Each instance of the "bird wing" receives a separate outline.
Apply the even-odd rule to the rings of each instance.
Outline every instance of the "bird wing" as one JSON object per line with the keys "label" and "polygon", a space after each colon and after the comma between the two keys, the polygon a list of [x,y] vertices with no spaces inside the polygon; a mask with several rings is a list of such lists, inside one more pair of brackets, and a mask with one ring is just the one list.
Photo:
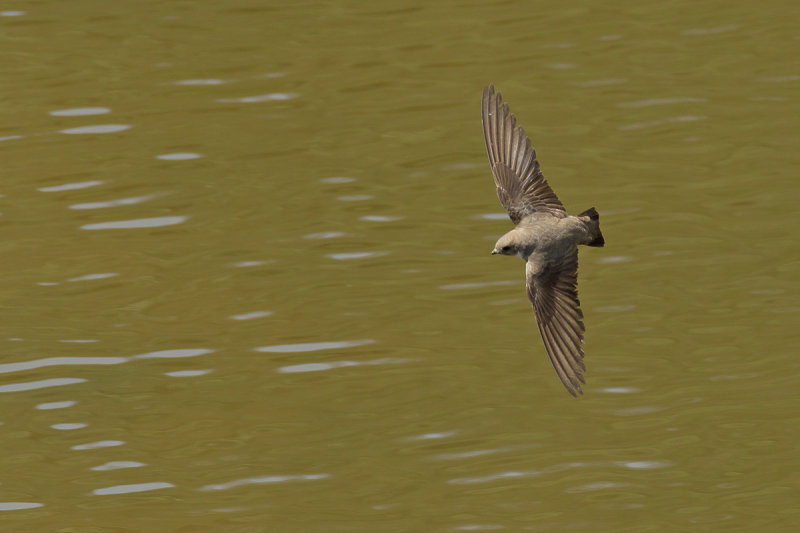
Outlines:
{"label": "bird wing", "polygon": [[499,199],[515,225],[526,216],[536,212],[546,212],[561,218],[567,216],[565,208],[550,187],[541,172],[535,151],[521,126],[516,126],[516,118],[509,111],[508,105],[503,102],[501,94],[495,92],[494,85],[484,88],[482,100],[482,123],[488,155]]}
{"label": "bird wing", "polygon": [[526,267],[527,281],[527,294],[532,303],[540,333],[552,364],[568,392],[574,396],[582,393],[581,384],[586,382],[583,375],[585,370],[583,349],[584,331],[583,317],[577,292],[577,279],[578,257],[577,247],[573,246],[572,250],[559,261],[546,261],[543,267],[538,266],[541,259],[534,254],[530,257]]}

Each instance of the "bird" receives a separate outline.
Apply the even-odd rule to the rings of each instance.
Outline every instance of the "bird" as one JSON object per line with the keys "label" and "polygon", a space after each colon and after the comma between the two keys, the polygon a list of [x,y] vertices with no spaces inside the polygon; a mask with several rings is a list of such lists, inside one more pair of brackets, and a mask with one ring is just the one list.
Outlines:
{"label": "bird", "polygon": [[585,329],[577,291],[578,246],[603,247],[605,242],[599,226],[599,215],[594,206],[576,216],[570,215],[544,178],[533,146],[500,94],[492,84],[484,88],[482,99],[482,125],[489,160],[499,199],[515,226],[497,241],[491,253],[521,257],[526,263],[526,291],[533,308],[538,328],[551,363],[567,391],[574,397],[584,393],[580,385],[585,385],[585,369],[583,346]]}

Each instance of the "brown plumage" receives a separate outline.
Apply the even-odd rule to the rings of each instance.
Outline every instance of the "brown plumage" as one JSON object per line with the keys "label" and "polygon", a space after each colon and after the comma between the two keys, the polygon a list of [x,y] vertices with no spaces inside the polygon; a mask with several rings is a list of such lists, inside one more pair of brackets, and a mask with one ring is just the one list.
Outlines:
{"label": "brown plumage", "polygon": [[482,122],[487,151],[499,199],[516,227],[498,240],[492,254],[516,255],[526,261],[526,283],[528,297],[532,303],[540,333],[552,364],[565,387],[574,396],[582,392],[581,385],[585,383],[582,345],[584,338],[583,316],[577,294],[578,245],[603,246],[604,240],[599,227],[599,215],[593,207],[577,216],[568,215],[564,207],[543,176],[532,145],[499,93],[491,85],[484,89],[482,101]]}

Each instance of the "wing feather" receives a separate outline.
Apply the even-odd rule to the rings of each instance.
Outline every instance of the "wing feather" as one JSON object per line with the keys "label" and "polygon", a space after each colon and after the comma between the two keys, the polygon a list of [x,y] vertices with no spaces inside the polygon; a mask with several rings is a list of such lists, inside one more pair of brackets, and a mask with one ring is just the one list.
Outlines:
{"label": "wing feather", "polygon": [[487,151],[497,190],[498,197],[516,226],[524,217],[537,212],[545,212],[561,218],[567,216],[564,207],[542,175],[534,150],[522,127],[518,126],[515,117],[510,112],[500,93],[496,93],[494,87],[490,85],[484,89],[482,100],[482,122]]}
{"label": "wing feather", "polygon": [[527,292],[535,313],[538,327],[551,362],[563,384],[571,395],[582,394],[581,384],[585,384],[584,374],[585,370],[583,347],[584,333],[583,315],[577,293],[577,276],[578,260],[577,247],[573,247],[560,261],[546,260],[534,255],[530,258],[526,269],[527,275]]}

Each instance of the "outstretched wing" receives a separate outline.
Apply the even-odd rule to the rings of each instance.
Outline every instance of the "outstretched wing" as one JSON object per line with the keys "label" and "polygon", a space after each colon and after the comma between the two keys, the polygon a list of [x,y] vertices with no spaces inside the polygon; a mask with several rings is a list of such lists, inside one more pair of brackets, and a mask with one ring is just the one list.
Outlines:
{"label": "outstretched wing", "polygon": [[496,93],[494,87],[490,85],[484,89],[482,100],[482,121],[487,150],[499,199],[516,226],[524,216],[537,212],[547,212],[560,218],[567,216],[565,209],[542,175],[535,151],[521,126],[517,126],[515,117],[510,113],[508,105],[504,103],[500,93]]}
{"label": "outstretched wing", "polygon": [[585,370],[583,349],[584,331],[583,316],[578,298],[577,287],[578,252],[574,246],[570,253],[557,263],[550,262],[543,268],[536,268],[532,261],[538,260],[532,255],[526,267],[527,279],[527,294],[533,305],[539,330],[551,362],[563,384],[572,395],[582,394],[581,386],[585,381],[583,374]]}

